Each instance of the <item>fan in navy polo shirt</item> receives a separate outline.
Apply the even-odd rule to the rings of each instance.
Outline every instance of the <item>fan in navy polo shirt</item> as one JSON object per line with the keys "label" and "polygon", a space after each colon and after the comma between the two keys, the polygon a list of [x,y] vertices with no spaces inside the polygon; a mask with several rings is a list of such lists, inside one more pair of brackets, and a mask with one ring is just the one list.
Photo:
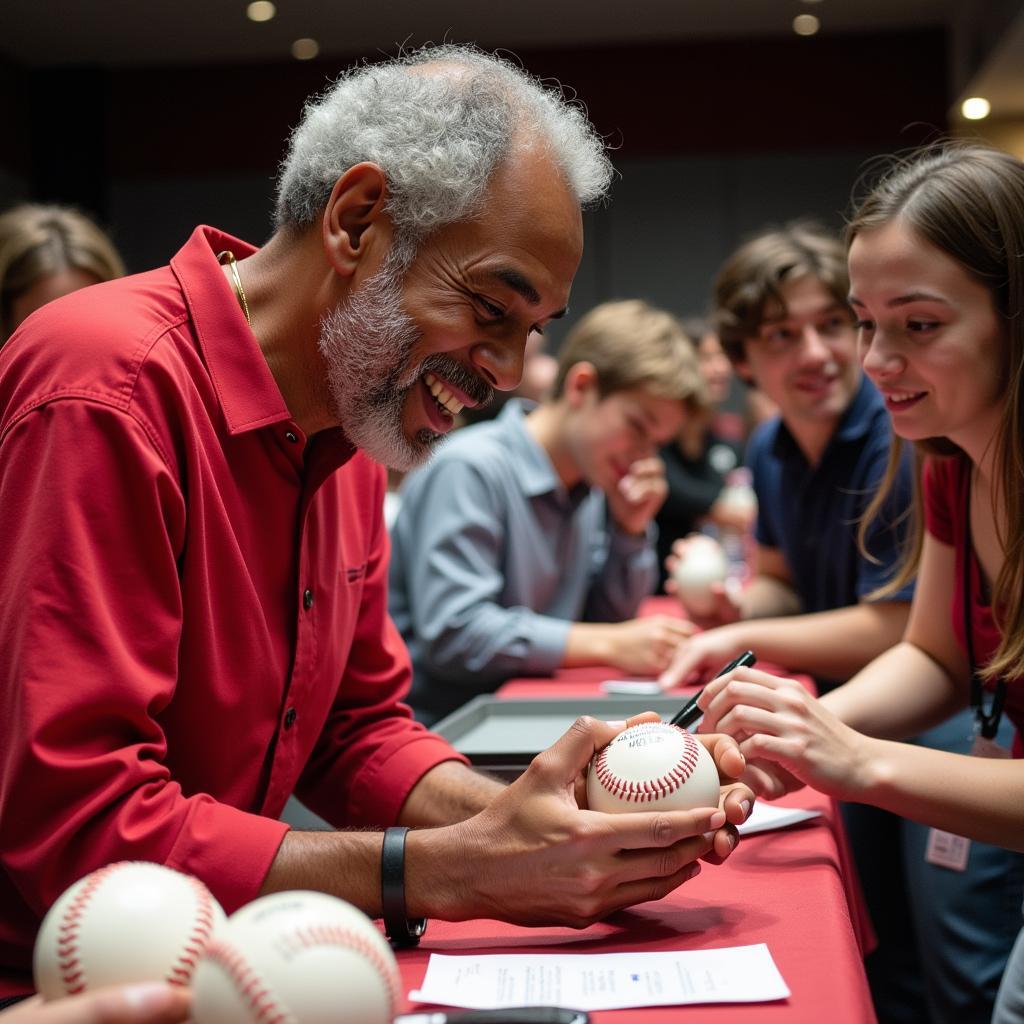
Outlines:
{"label": "fan in navy polo shirt", "polygon": [[[749,440],[746,461],[752,471],[759,506],[755,534],[758,545],[783,551],[804,612],[820,612],[855,604],[888,581],[899,558],[900,532],[890,527],[910,501],[910,466],[907,458],[887,508],[867,536],[867,556],[857,548],[856,528],[883,472],[889,452],[890,420],[882,399],[872,383],[863,377],[852,402],[847,408],[818,463],[810,463],[783,420],[777,417],[763,423]],[[900,600],[909,602],[914,587],[906,585],[894,595]]]}
{"label": "fan in navy polo shirt", "polygon": [[710,628],[681,645],[673,666],[660,678],[666,687],[708,675],[746,648],[754,650],[760,660],[811,674],[826,687],[847,679],[901,638],[906,623],[912,586],[879,598],[874,592],[894,575],[903,541],[902,518],[912,491],[909,455],[897,468],[896,486],[884,512],[868,527],[866,555],[858,544],[858,524],[887,469],[891,427],[880,398],[859,367],[854,317],[846,300],[848,286],[845,253],[838,240],[819,229],[798,225],[762,235],[740,247],[723,267],[716,281],[714,320],[720,340],[741,378],[756,385],[781,411],[753,434],[747,454],[759,507],[752,579],[739,597],[721,586],[716,614],[700,624]]}

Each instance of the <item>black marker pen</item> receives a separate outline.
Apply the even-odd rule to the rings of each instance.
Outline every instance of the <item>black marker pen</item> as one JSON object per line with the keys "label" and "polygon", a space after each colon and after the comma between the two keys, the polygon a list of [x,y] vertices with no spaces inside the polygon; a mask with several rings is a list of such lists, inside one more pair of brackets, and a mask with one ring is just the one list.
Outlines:
{"label": "black marker pen", "polygon": [[[671,720],[670,724],[686,729],[703,715],[703,711],[699,708],[697,703],[699,698],[704,691],[703,688],[696,693]],[[724,675],[738,667],[748,667],[756,664],[756,658],[753,652],[748,650],[743,653],[723,667],[713,678],[717,678]]]}

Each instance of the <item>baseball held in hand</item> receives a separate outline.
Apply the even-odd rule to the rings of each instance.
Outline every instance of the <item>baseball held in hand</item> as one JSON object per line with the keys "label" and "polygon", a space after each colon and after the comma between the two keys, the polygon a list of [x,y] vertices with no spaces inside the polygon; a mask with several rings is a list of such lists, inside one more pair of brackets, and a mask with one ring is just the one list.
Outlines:
{"label": "baseball held in hand", "polygon": [[642,723],[626,729],[594,756],[589,769],[587,781],[587,800],[590,809],[605,812],[623,812],[661,810],[687,810],[699,807],[718,807],[720,796],[719,775],[713,759],[700,742],[689,733],[675,726],[663,723]]}
{"label": "baseball held in hand", "polygon": [[400,978],[395,958],[382,932],[360,911],[342,900],[320,892],[292,891],[263,896],[234,913],[208,947],[194,975],[194,1024],[270,1024],[277,1021],[292,1024],[391,1024],[400,1000]]}
{"label": "baseball held in hand", "polygon": [[226,920],[223,911],[204,884],[197,879],[159,864],[144,862],[117,862],[99,869],[82,878],[62,894],[44,917],[34,948],[34,975],[36,988],[47,1001],[113,984],[154,981],[188,986],[197,961],[215,931]]}
{"label": "baseball held in hand", "polygon": [[673,573],[678,595],[685,608],[694,616],[705,617],[713,613],[716,606],[716,599],[712,589],[713,584],[724,583],[728,575],[729,567],[726,555],[720,544],[711,537],[697,535],[686,539],[682,553],[678,560]]}

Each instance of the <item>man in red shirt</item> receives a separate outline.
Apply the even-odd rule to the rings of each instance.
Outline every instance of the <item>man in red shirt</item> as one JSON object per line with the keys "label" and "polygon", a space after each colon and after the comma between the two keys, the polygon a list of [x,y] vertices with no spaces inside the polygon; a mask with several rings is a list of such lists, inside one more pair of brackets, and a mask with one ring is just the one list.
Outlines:
{"label": "man in red shirt", "polygon": [[[130,858],[160,862],[204,879],[228,913],[264,892],[296,888],[324,889],[384,918],[395,941],[415,941],[415,919],[428,916],[585,924],[631,903],[660,897],[696,872],[696,858],[727,856],[734,840],[721,811],[623,816],[600,824],[575,802],[575,785],[590,756],[622,727],[583,719],[509,788],[475,774],[445,742],[413,722],[401,700],[410,680],[408,656],[386,612],[387,538],[381,511],[387,464],[404,470],[425,458],[461,410],[519,382],[526,335],[564,312],[582,248],[581,206],[603,195],[611,174],[601,143],[581,112],[507,63],[471,50],[445,47],[348,73],[305,112],[280,175],[276,232],[260,251],[212,228],[200,227],[166,268],[81,291],[31,316],[0,353],[0,818],[0,999],[29,992],[31,946],[43,912],[70,883],[104,863]],[[380,831],[294,832],[277,819],[291,791],[339,828],[403,826]],[[731,739],[713,743],[722,772],[736,778],[743,762]],[[730,823],[748,814],[751,794],[741,786],[727,797]]]}

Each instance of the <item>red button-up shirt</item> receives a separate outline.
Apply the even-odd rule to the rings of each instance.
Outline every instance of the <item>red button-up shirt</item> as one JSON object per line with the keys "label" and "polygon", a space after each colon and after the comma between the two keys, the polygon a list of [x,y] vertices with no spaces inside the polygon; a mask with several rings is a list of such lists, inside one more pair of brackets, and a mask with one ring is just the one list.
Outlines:
{"label": "red button-up shirt", "polygon": [[128,858],[160,862],[202,878],[229,913],[255,897],[288,827],[276,820],[292,791],[337,826],[392,824],[414,784],[435,764],[459,757],[447,744],[412,721],[401,699],[411,678],[407,653],[386,612],[388,540],[381,516],[385,471],[351,447],[339,429],[306,438],[293,420],[215,256],[223,248],[245,257],[252,248],[210,228],[199,228],[167,268],[82,290],[34,314],[0,354],[0,997],[30,990],[31,947],[43,912],[70,883],[103,863]]}

